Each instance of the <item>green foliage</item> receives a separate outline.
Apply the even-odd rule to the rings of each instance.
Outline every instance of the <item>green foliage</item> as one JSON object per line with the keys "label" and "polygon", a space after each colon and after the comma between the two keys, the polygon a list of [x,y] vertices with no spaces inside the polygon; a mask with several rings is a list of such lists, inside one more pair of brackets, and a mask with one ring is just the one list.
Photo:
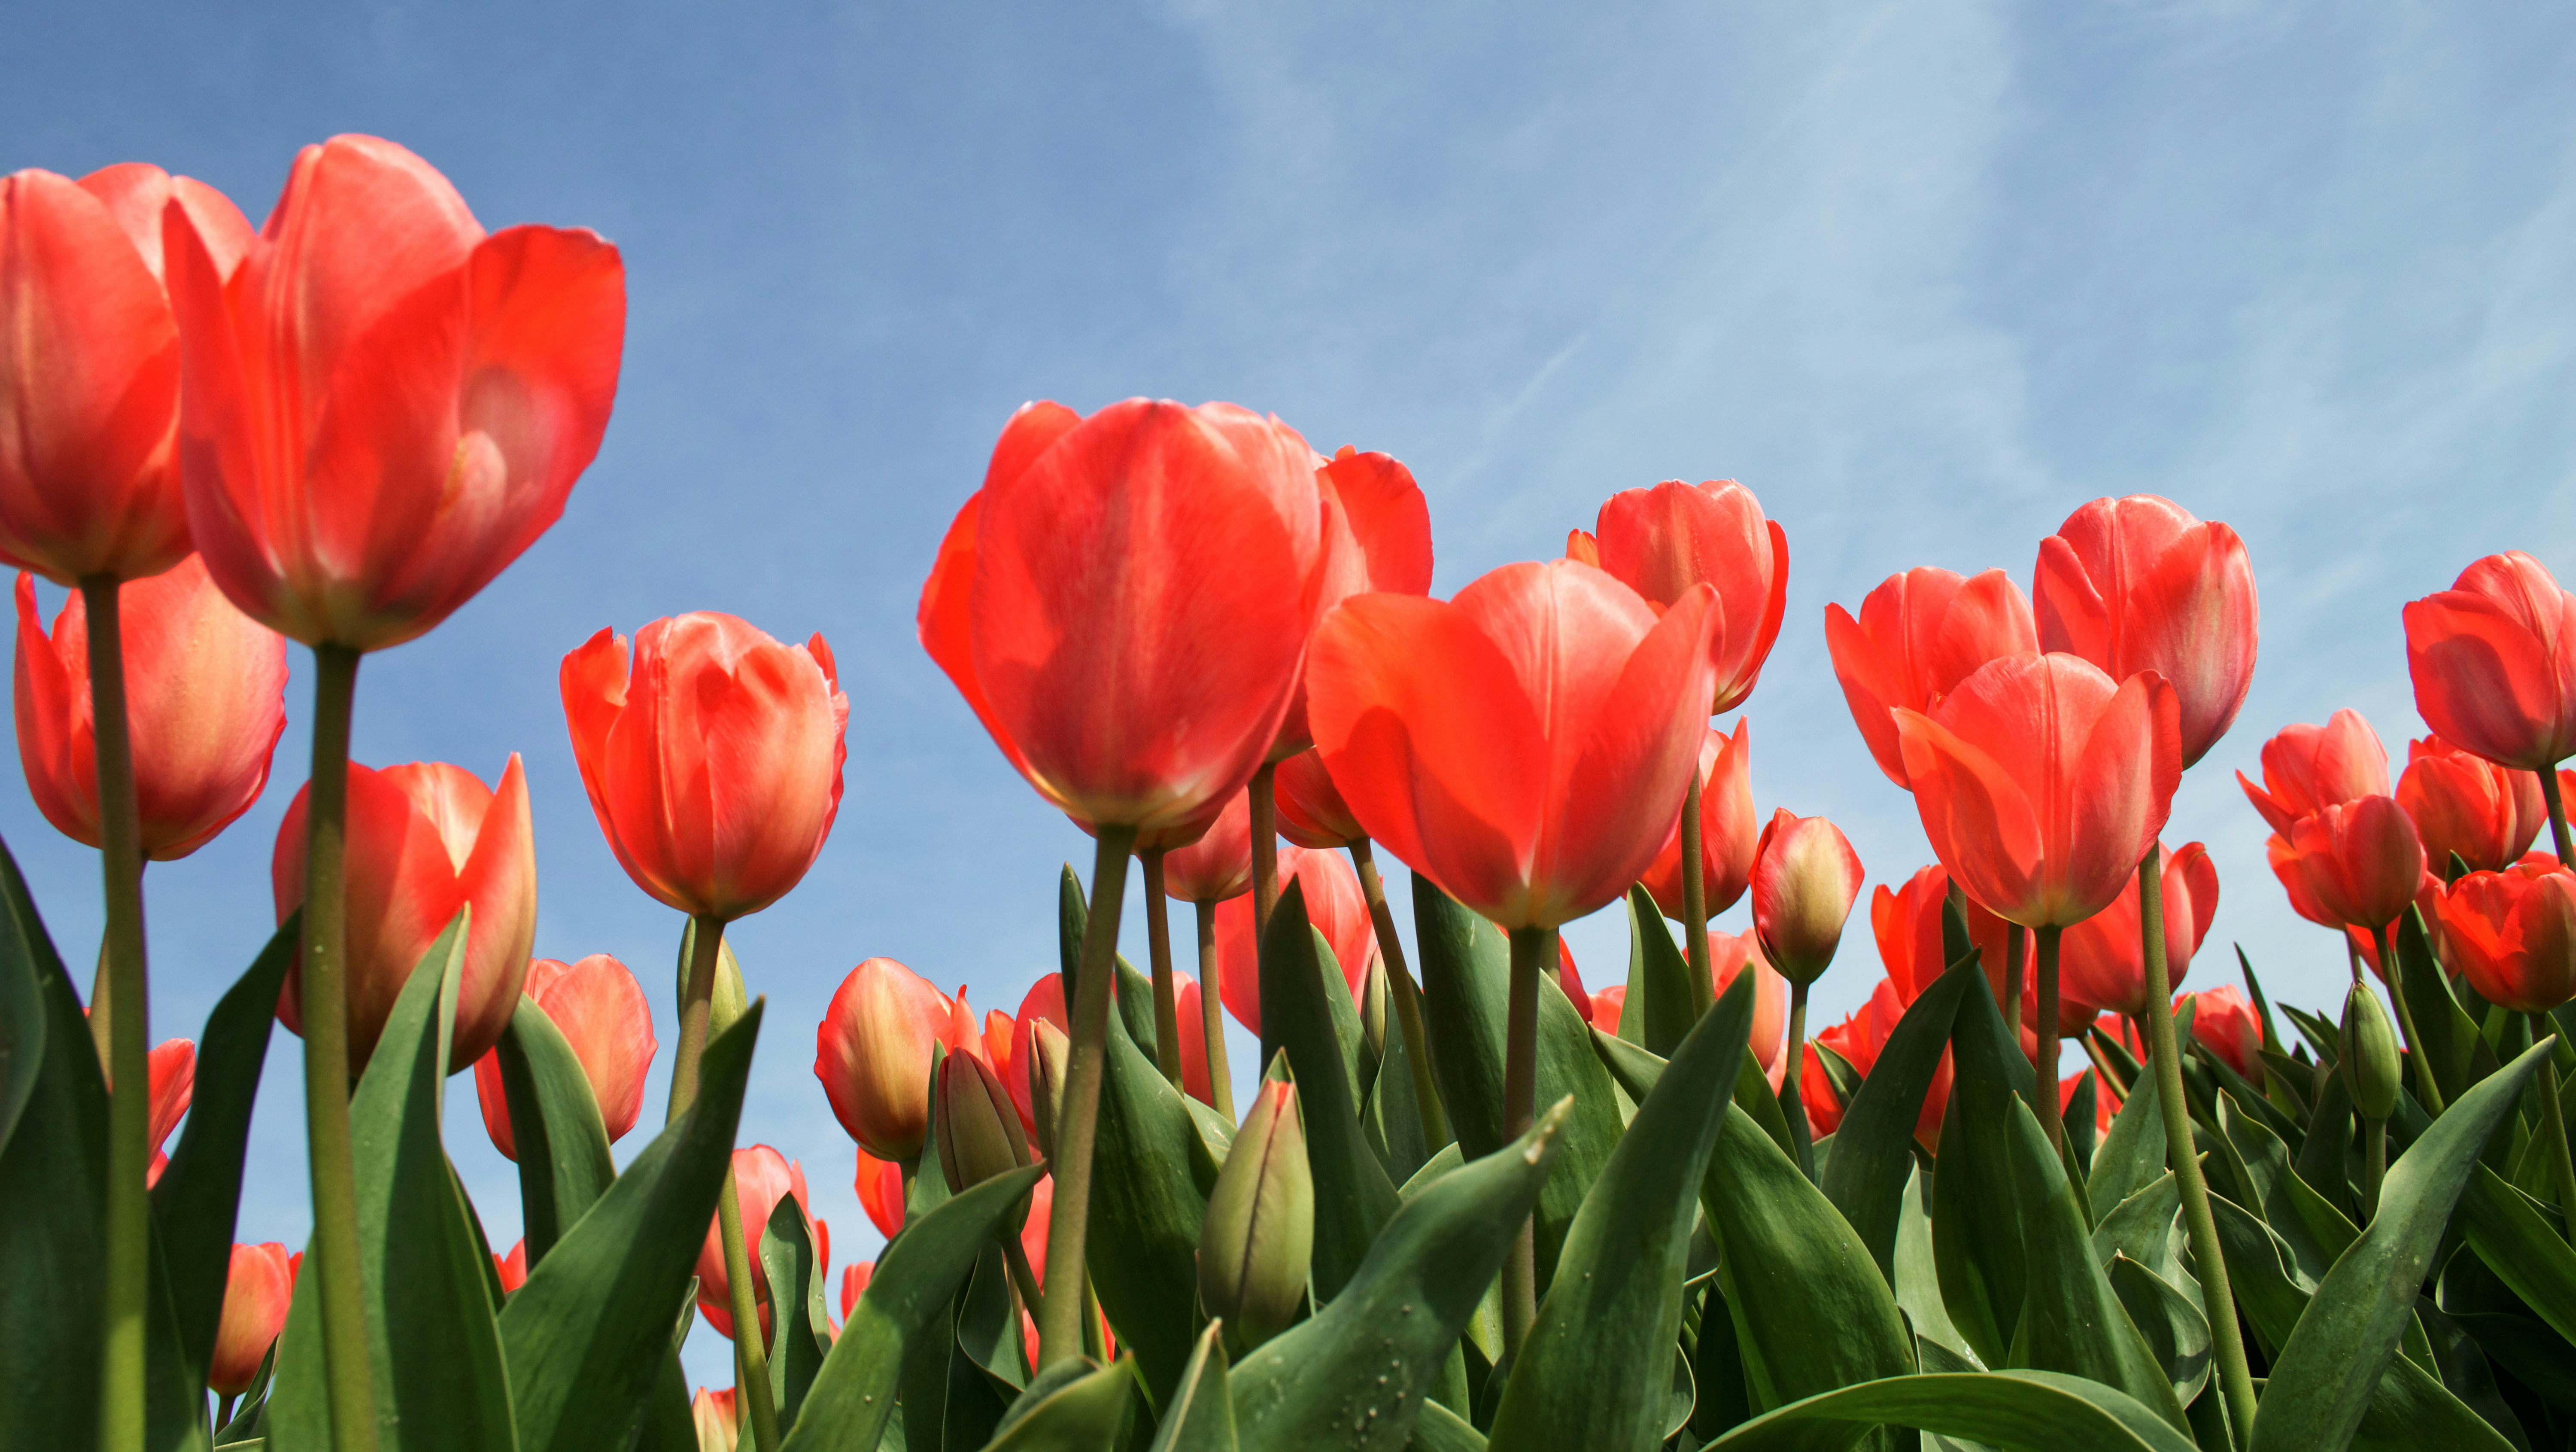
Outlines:
{"label": "green foliage", "polygon": [[588,1076],[561,1031],[533,999],[521,997],[495,1050],[505,1095],[518,1166],[527,1261],[531,1269],[540,1264],[566,1228],[580,1218],[616,1178],[608,1137]]}

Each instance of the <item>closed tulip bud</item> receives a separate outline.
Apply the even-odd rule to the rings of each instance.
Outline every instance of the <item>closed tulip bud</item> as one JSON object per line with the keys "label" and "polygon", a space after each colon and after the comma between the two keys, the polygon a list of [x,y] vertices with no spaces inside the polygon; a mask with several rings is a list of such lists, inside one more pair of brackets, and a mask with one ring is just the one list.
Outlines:
{"label": "closed tulip bud", "polygon": [[[1359,996],[1359,1011],[1364,1043],[1371,1056],[1383,1057],[1384,1051],[1389,1003],[1389,987],[1381,962],[1373,958]],[[1590,1016],[1588,997],[1578,996],[1576,1000],[1588,1023]],[[1572,987],[1577,995],[1582,994],[1578,978],[1573,980]],[[1566,963],[1571,970],[1570,956]]]}
{"label": "closed tulip bud", "polygon": [[219,1321],[206,1377],[208,1388],[223,1396],[237,1396],[249,1389],[266,1354],[283,1327],[292,1297],[293,1271],[290,1256],[281,1243],[232,1246]]}
{"label": "closed tulip bud", "polygon": [[[612,1143],[631,1130],[639,1117],[646,1074],[657,1049],[649,1005],[634,975],[610,954],[592,954],[572,964],[540,957],[529,964],[521,992],[562,1032],[584,1072]],[[498,1052],[485,1054],[475,1065],[478,1100],[490,1138],[505,1158],[517,1159]]]}
{"label": "closed tulip bud", "polygon": [[2342,1060],[2355,1107],[2366,1120],[2385,1120],[2393,1113],[2400,1090],[2401,1068],[2398,1045],[2390,1019],[2374,994],[2358,983],[2348,990],[2342,1018]]}
{"label": "closed tulip bud", "polygon": [[1313,1238],[1314,1190],[1294,1085],[1265,1080],[1230,1150],[1208,1202],[1198,1255],[1198,1291],[1206,1314],[1224,1319],[1228,1342],[1243,1351],[1259,1345],[1292,1323],[1306,1292]]}
{"label": "closed tulip bud", "polygon": [[715,1392],[700,1386],[695,1395],[691,1408],[699,1452],[736,1452],[740,1436],[735,1389],[729,1388]]}
{"label": "closed tulip bud", "polygon": [[[949,1053],[941,1061],[934,1107],[939,1158],[944,1179],[952,1195],[1029,1163],[1031,1157],[1009,1094],[991,1071],[972,1053]],[[1006,1218],[1014,1231],[1024,1222],[1028,1207],[1024,1197]]]}
{"label": "closed tulip bud", "polygon": [[1034,1028],[1029,1068],[1035,1138],[1041,1156],[1051,1161],[1055,1156],[1054,1138],[1070,1056],[1069,1037],[1053,1023],[1041,1019]]}
{"label": "closed tulip bud", "polygon": [[959,1005],[902,964],[883,957],[863,961],[844,978],[818,1028],[815,1071],[840,1122],[856,1143],[878,1158],[901,1162],[919,1157],[931,1110],[927,1097],[933,1045],[941,1045],[954,1054],[979,1037]]}
{"label": "closed tulip bud", "polygon": [[1827,969],[1837,950],[1841,932],[1865,878],[1863,866],[1839,829],[1822,817],[1800,818],[1781,808],[1761,835],[1752,880],[1754,922],[1765,959],[1794,983],[1811,983]]}

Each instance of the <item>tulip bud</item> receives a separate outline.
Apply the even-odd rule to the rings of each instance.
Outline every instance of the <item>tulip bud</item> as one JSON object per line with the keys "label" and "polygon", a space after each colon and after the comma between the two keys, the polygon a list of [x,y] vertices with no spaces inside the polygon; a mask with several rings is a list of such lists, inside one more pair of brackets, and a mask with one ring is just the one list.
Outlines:
{"label": "tulip bud", "polygon": [[1198,1288],[1205,1313],[1224,1320],[1229,1343],[1243,1351],[1255,1347],[1292,1323],[1306,1290],[1313,1237],[1314,1191],[1294,1085],[1266,1080],[1261,1086],[1210,1195],[1198,1255]]}
{"label": "tulip bud", "polygon": [[[933,1111],[942,1174],[952,1195],[1029,1163],[1030,1157],[1014,1106],[999,1079],[972,1053],[948,1053],[941,1062]],[[1024,1197],[1010,1214],[1010,1226],[1014,1231],[1025,1221],[1028,1203]]]}
{"label": "tulip bud", "polygon": [[1050,1021],[1037,1020],[1032,1029],[1031,1042],[1034,1049],[1028,1065],[1036,1143],[1043,1158],[1054,1159],[1054,1136],[1069,1060],[1070,1046],[1068,1037]]}
{"label": "tulip bud", "polygon": [[1864,879],[1863,867],[1842,833],[1822,817],[1800,818],[1781,808],[1764,830],[1758,845],[1752,885],[1755,926],[1765,959],[1792,982],[1811,983],[1828,967],[1837,950],[1840,934]]}
{"label": "tulip bud", "polygon": [[235,1244],[232,1248],[219,1321],[207,1371],[207,1386],[223,1396],[237,1396],[247,1390],[284,1324],[292,1297],[293,1261],[282,1244],[268,1243],[253,1245]]}
{"label": "tulip bud", "polygon": [[2366,1120],[2386,1120],[2395,1108],[2400,1087],[2401,1071],[2398,1047],[2390,1021],[2375,995],[2359,984],[2349,989],[2342,1019],[2342,1060],[2356,1108]]}
{"label": "tulip bud", "polygon": [[691,1409],[699,1452],[736,1452],[740,1436],[735,1389],[712,1391],[701,1386],[695,1395]]}
{"label": "tulip bud", "polygon": [[1359,1006],[1364,1046],[1371,1059],[1382,1061],[1385,1050],[1389,988],[1382,964],[1372,958],[1362,989]]}

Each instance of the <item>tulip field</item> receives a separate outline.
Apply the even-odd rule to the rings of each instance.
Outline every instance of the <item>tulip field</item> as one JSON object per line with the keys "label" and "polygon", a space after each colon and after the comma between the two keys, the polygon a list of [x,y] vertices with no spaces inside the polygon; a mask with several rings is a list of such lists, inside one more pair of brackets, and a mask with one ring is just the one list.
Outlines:
{"label": "tulip field", "polygon": [[[2424,734],[2395,768],[2368,721],[2320,700],[2324,725],[2240,722],[2260,639],[2255,565],[2235,531],[2157,495],[2099,499],[2001,552],[2030,573],[1911,568],[1825,615],[1826,660],[1777,660],[1795,531],[1732,480],[1624,488],[1537,559],[1432,597],[1434,520],[1405,464],[1231,403],[1019,407],[921,577],[917,640],[1021,778],[1093,843],[1055,885],[1062,963],[983,1018],[890,957],[858,962],[817,1024],[777,1022],[725,935],[797,889],[836,826],[850,713],[831,647],[704,611],[558,643],[563,721],[600,832],[637,889],[688,918],[670,979],[611,958],[535,959],[537,853],[521,760],[358,766],[348,743],[362,657],[431,632],[554,524],[607,429],[623,360],[627,273],[614,245],[580,228],[484,229],[444,175],[393,142],[347,135],[304,149],[263,227],[209,186],[141,164],[0,178],[0,557],[18,568],[14,726],[35,806],[100,861],[104,944],[63,942],[0,850],[0,1451],[823,1452],[1988,1448],[2081,1452],[2576,1448],[2575,879],[2562,761],[2576,755],[2576,596],[2520,551],[2470,561],[2398,621]],[[290,641],[313,652],[312,765],[274,844],[275,927],[192,1038],[152,1028],[143,866],[196,852],[259,798],[284,731]],[[1859,737],[1852,777],[1910,795],[1935,859],[1876,888],[1834,822],[1754,806],[1748,710],[1766,668],[1833,673]],[[2207,943],[2220,885],[2206,844],[2162,840],[2182,778],[2237,727],[2270,732],[2238,822],[2351,986],[2338,1002],[2273,1002],[2256,963]],[[784,1154],[739,1132],[754,1056],[801,1058],[810,1027],[816,1092],[852,1141]],[[301,1064],[306,1160],[258,1163],[248,1132],[269,1055]],[[519,1243],[494,1245],[447,1147],[479,1131],[517,1167]],[[803,1164],[848,1164],[883,1251],[835,1266]],[[310,1241],[238,1243],[251,1178],[310,1186]],[[1627,960],[1576,965],[1559,929],[1604,911],[1625,916]],[[731,1385],[692,1385],[679,1347],[700,1322],[731,1344]],[[1813,985],[1875,974],[1857,1013],[1811,1022]],[[471,1073],[481,1123],[441,1121],[449,1077]],[[1226,1017],[1259,1042],[1259,1063],[1228,1063]],[[70,592],[46,622],[35,577]],[[1747,900],[1749,933],[1708,926]]]}

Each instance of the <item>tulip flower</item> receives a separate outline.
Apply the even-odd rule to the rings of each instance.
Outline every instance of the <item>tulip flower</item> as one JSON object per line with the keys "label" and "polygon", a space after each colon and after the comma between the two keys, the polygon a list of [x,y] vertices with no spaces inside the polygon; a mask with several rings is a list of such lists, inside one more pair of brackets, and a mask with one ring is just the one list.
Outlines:
{"label": "tulip flower", "polygon": [[1760,836],[1751,884],[1755,925],[1766,959],[1801,989],[1818,978],[1834,958],[1843,927],[1865,877],[1862,865],[1839,829],[1822,817],[1802,818],[1780,808]]}
{"label": "tulip flower", "polygon": [[268,1351],[283,1328],[291,1300],[294,1279],[287,1250],[281,1243],[233,1244],[215,1338],[206,1374],[206,1387],[228,1400],[249,1390]]}
{"label": "tulip flower", "polygon": [[1619,1029],[1624,1011],[1625,984],[1614,984],[1591,994],[1591,1008],[1587,1016],[1587,1021],[1615,1035]]}
{"label": "tulip flower", "polygon": [[1548,975],[1588,1026],[1593,1023],[1591,996],[1585,988],[1570,948],[1560,937],[1558,945],[1559,958],[1555,971]]}
{"label": "tulip flower", "polygon": [[505,1254],[495,1254],[493,1258],[497,1277],[505,1295],[514,1292],[525,1283],[528,1273],[525,1241],[523,1237]]}
{"label": "tulip flower", "polygon": [[1296,1092],[1292,1084],[1265,1079],[1210,1192],[1197,1257],[1199,1300],[1208,1315],[1224,1320],[1226,1340],[1240,1354],[1276,1335],[1295,1320],[1306,1299],[1313,1236],[1315,1191]]}
{"label": "tulip flower", "polygon": [[2333,922],[2376,931],[2391,926],[2414,900],[2426,873],[2425,855],[2411,820],[2393,797],[2375,796],[2327,807],[2294,823],[2287,844],[2312,902]]}
{"label": "tulip flower", "polygon": [[[1752,798],[1749,771],[1749,721],[1740,717],[1732,735],[1710,728],[1703,739],[1697,768],[1701,786],[1704,913],[1712,914],[1726,910],[1741,898],[1750,883],[1762,826]],[[1640,879],[1664,916],[1677,920],[1687,918],[1679,819]]]}
{"label": "tulip flower", "polygon": [[1231,797],[1205,832],[1192,843],[1164,850],[1162,861],[1164,890],[1171,898],[1194,903],[1215,903],[1244,894],[1251,890],[1252,852],[1247,798],[1239,794]]}
{"label": "tulip flower", "polygon": [[[645,1077],[657,1049],[649,1005],[633,974],[617,959],[605,953],[590,955],[573,964],[541,958],[530,961],[521,989],[565,1036],[582,1066],[612,1144],[633,1128],[640,1114]],[[497,1051],[475,1061],[478,1099],[489,1136],[505,1158],[516,1160],[514,1140]]]}
{"label": "tulip flower", "polygon": [[1897,707],[1926,712],[1962,680],[1991,659],[2037,651],[2038,641],[2030,604],[2004,570],[1995,569],[1965,578],[1944,569],[1920,567],[1890,577],[1865,597],[1857,620],[1836,603],[1826,606],[1826,637],[1834,668],[1856,724],[1881,770],[1900,787],[1909,781],[1891,712]]}
{"label": "tulip flower", "polygon": [[874,1261],[861,1261],[844,1268],[840,1294],[840,1314],[844,1323],[850,1318],[873,1277]]}
{"label": "tulip flower", "polygon": [[[874,1157],[862,1148],[856,1150],[855,1193],[870,1221],[882,1236],[890,1240],[903,1228],[906,1218],[905,1189],[899,1164]],[[845,1319],[848,1313],[846,1305],[843,1312]]]}
{"label": "tulip flower", "polygon": [[2548,815],[2536,772],[2508,769],[2467,751],[2437,734],[2410,742],[2407,765],[2397,785],[2396,798],[2415,825],[2431,871],[2447,875],[2454,854],[2473,871],[2502,871],[2528,851]]}
{"label": "tulip flower", "polygon": [[1319,850],[1346,847],[1367,837],[1331,779],[1319,753],[1309,751],[1277,763],[1274,781],[1279,834],[1300,847]]}
{"label": "tulip flower", "polygon": [[[2138,883],[2133,877],[2105,909],[2065,930],[2061,942],[2062,999],[2084,1007],[2087,1019],[2095,1008],[2134,1016],[2150,1011],[2150,998],[2143,960]],[[2194,842],[2160,859],[2167,990],[2183,982],[2190,963],[2213,921],[2218,899],[2217,871],[2202,843]]]}
{"label": "tulip flower", "polygon": [[[781,1199],[792,1198],[801,1210],[810,1207],[801,1166],[764,1143],[732,1151],[731,1185],[744,1227],[756,1238]],[[725,1248],[721,1244],[717,1226],[712,1219],[694,1269],[699,1278],[698,1307],[710,1326],[730,1340],[735,1324]],[[770,1286],[757,1259],[748,1264],[764,1345],[771,1331]]]}
{"label": "tulip flower", "polygon": [[1035,1140],[1036,1130],[1031,1095],[1037,1060],[1033,1037],[1039,1023],[1050,1024],[1060,1036],[1068,1029],[1067,1008],[1060,974],[1050,973],[1041,975],[1026,994],[1015,1017],[1011,1050],[1007,1065],[997,1064],[1020,1112],[1024,1126]]}
{"label": "tulip flower", "polygon": [[[1787,1017],[1790,989],[1787,980],[1765,960],[1754,933],[1732,934],[1712,929],[1709,935],[1713,973],[1713,999],[1724,997],[1738,973],[1751,969],[1755,975],[1754,1003],[1748,1045],[1776,1090],[1783,1081],[1785,1070],[1782,1037]],[[1616,1030],[1615,1014],[1606,1027]]]}
{"label": "tulip flower", "polygon": [[[1816,1043],[1835,1052],[1866,1078],[1910,1003],[1893,980],[1882,978],[1861,1010],[1816,1035]],[[1802,1063],[1797,1095],[1813,1133],[1820,1136],[1835,1132],[1847,1107],[1837,1094],[1819,1056],[1810,1055]],[[1952,1054],[1945,1048],[1937,1065],[1918,1117],[1915,1139],[1929,1152],[1937,1146],[1953,1078]]]}
{"label": "tulip flower", "polygon": [[[1290,845],[1280,849],[1282,886],[1292,881],[1302,885],[1310,924],[1324,935],[1341,974],[1356,1000],[1376,952],[1376,931],[1354,870],[1340,855],[1324,851],[1310,851]],[[1250,898],[1238,897],[1217,905],[1215,926],[1219,995],[1225,1009],[1255,1036],[1261,1032],[1259,948]]]}
{"label": "tulip flower", "polygon": [[[1893,890],[1882,884],[1872,892],[1871,929],[1884,970],[1908,1003],[1931,985],[1947,967],[1943,912],[1951,883],[1945,870],[1936,864],[1919,869],[1901,888]],[[1999,1007],[2016,1018],[2023,1003],[2035,1004],[2035,984],[2028,972],[2030,951],[2018,925],[2008,924],[1974,899],[1961,896],[1971,943],[1979,952],[1981,966]]]}
{"label": "tulip flower", "polygon": [[[414,763],[376,770],[348,765],[346,868],[347,1009],[351,1071],[362,1068],[415,967],[462,907],[471,906],[448,1071],[467,1069],[497,1042],[515,1008],[528,967],[536,917],[536,871],[527,789],[519,756],[512,754],[496,791],[465,769],[444,763]],[[303,902],[309,785],[294,798],[281,823],[271,866],[277,918],[281,923]],[[304,1032],[301,963],[289,970],[278,1016],[291,1031]]]}
{"label": "tulip flower", "polygon": [[2541,562],[2518,550],[2479,559],[2464,570],[2450,589],[2410,603],[2402,611],[2417,709],[2438,735],[2501,766],[2544,772],[2576,752],[2576,594],[2563,590]]}
{"label": "tulip flower", "polygon": [[918,1158],[930,1122],[929,1082],[934,1044],[959,1053],[977,1041],[973,1020],[961,998],[952,1000],[898,961],[880,957],[863,961],[843,979],[818,1027],[815,1072],[840,1123],[861,1148],[880,1159],[904,1163]]}
{"label": "tulip flower", "polygon": [[735,1388],[713,1391],[700,1386],[692,1402],[691,1411],[699,1452],[735,1452],[739,1445],[740,1427]]}
{"label": "tulip flower", "polygon": [[2386,753],[2374,731],[2358,713],[2348,708],[2336,711],[2324,727],[2301,723],[2284,728],[2263,746],[2261,756],[2265,783],[2259,787],[2240,772],[2236,775],[2245,794],[2275,832],[2288,835],[2295,820],[2334,805],[2389,793]]}
{"label": "tulip flower", "polygon": [[196,1054],[194,1042],[176,1037],[153,1048],[146,1059],[149,1089],[147,1104],[147,1141],[152,1155],[146,1184],[156,1184],[168,1161],[161,1147],[192,1105]]}
{"label": "tulip flower", "polygon": [[[1352,595],[1375,592],[1426,596],[1431,586],[1434,562],[1427,504],[1409,469],[1390,455],[1344,447],[1314,473],[1324,510],[1323,574],[1316,600],[1318,615]],[[1269,760],[1278,764],[1305,752],[1314,744],[1306,715],[1306,689],[1301,676]]]}
{"label": "tulip flower", "polygon": [[2444,889],[2440,909],[2443,925],[2468,981],[2487,1001],[2521,1013],[2545,1012],[2576,998],[2576,875],[2532,862],[2500,872],[2474,871]]}
{"label": "tulip flower", "polygon": [[2180,996],[2177,1000],[2188,999],[2195,1006],[2192,1027],[2193,1038],[2241,1076],[2260,1084],[2263,1066],[2259,1055],[2265,1043],[2261,1021],[2250,999],[2238,988],[2231,985]]}
{"label": "tulip flower", "polygon": [[1714,669],[1709,716],[1731,710],[1751,694],[1781,626],[1789,564],[1785,533],[1776,521],[1768,521],[1752,491],[1730,479],[1690,485],[1671,479],[1654,487],[1625,490],[1603,503],[1596,524],[1598,565],[1657,607],[1674,607],[1696,584],[1707,583],[1717,591],[1717,624],[1709,644]]}

